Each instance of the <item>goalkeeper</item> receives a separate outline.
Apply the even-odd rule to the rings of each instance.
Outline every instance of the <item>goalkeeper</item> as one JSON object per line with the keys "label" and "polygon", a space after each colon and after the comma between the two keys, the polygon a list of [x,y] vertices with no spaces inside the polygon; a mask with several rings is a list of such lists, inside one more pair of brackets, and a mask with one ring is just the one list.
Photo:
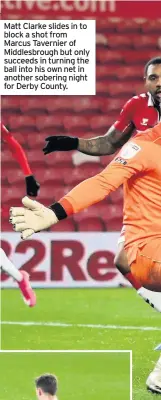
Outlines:
{"label": "goalkeeper", "polygon": [[123,213],[125,229],[125,248],[129,271],[140,285],[149,290],[159,292],[161,291],[161,201],[161,188],[160,184],[161,178],[160,156],[161,152],[161,122],[157,126],[142,133],[138,133],[133,140],[129,140],[110,164],[99,174],[82,182],[61,199],[48,208],[35,201],[30,200],[26,197],[22,200],[24,207],[13,207],[10,211],[10,222],[13,224],[15,231],[22,233],[22,240],[30,237],[34,232],[38,232],[49,227],[63,219],[88,207],[104,199],[111,191],[115,191],[120,185],[124,184],[124,211]]}

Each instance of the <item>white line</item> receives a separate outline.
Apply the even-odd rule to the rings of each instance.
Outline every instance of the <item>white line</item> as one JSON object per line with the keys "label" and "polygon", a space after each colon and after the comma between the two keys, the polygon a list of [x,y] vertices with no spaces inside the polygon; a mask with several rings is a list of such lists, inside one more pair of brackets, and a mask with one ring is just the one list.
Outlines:
{"label": "white line", "polygon": [[130,352],[130,400],[134,399],[133,398],[133,354],[131,350]]}
{"label": "white line", "polygon": [[132,352],[131,350],[68,350],[65,349],[61,350],[1,350],[1,353],[37,353],[50,353],[48,354],[55,353],[91,353],[111,353],[124,353],[128,354],[127,353],[131,356]]}
{"label": "white line", "polygon": [[161,331],[161,327],[155,327],[147,326],[149,327],[143,326],[127,326],[115,325],[87,324],[74,324],[70,323],[52,322],[44,322],[38,321],[40,322],[34,321],[2,321],[1,324],[4,325],[10,325],[29,326],[38,326],[57,327],[62,327],[66,328],[71,327],[80,328],[91,328],[95,329],[114,330],[118,330],[116,329],[125,330],[129,330],[148,331]]}

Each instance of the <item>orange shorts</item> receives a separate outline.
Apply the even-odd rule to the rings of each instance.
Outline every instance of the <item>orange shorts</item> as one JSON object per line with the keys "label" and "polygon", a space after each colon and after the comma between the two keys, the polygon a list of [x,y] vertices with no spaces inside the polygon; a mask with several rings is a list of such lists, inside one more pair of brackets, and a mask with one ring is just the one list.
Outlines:
{"label": "orange shorts", "polygon": [[136,254],[136,259],[132,262],[131,267],[131,271],[134,277],[139,281],[142,286],[150,290],[155,291],[161,292],[161,239],[159,238],[157,239],[152,239],[150,242],[139,247]]}

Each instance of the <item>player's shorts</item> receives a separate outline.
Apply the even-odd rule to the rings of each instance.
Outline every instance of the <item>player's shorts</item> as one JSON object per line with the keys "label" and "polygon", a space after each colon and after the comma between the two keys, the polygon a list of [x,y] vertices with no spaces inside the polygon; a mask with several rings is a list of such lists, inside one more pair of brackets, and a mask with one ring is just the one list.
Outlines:
{"label": "player's shorts", "polygon": [[120,243],[124,243],[125,241],[125,226],[123,226],[121,231],[120,236],[118,240],[118,246]]}
{"label": "player's shorts", "polygon": [[155,238],[157,239],[152,239],[149,243],[142,245],[139,246],[136,252],[136,255],[131,265],[131,271],[134,277],[140,282],[141,286],[143,286],[148,289],[154,291],[161,291],[161,239],[159,238]]}

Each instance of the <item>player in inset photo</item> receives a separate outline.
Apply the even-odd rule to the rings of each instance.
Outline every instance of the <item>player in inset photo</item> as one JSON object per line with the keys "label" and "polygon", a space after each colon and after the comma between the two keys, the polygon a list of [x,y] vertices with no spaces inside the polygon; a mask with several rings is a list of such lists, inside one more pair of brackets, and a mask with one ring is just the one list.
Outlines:
{"label": "player in inset photo", "polygon": [[43,375],[42,375],[35,379],[36,391],[36,395],[38,400],[58,400],[58,398],[56,394],[57,392],[58,386],[58,382],[56,376],[47,373]]}
{"label": "player in inset photo", "polygon": [[0,400],[94,400],[98,400],[98,396],[102,400],[130,400],[130,396],[132,379],[132,355],[130,351],[74,351],[37,351],[32,351],[24,351],[12,352],[4,351],[0,353],[0,374],[1,378],[0,393]]}

